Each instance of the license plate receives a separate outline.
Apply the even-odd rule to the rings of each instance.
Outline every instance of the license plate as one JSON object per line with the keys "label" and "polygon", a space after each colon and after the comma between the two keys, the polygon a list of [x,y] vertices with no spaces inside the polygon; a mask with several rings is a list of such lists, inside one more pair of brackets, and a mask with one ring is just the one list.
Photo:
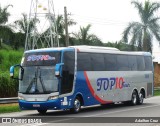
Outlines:
{"label": "license plate", "polygon": [[40,107],[40,105],[38,104],[33,104],[33,107]]}

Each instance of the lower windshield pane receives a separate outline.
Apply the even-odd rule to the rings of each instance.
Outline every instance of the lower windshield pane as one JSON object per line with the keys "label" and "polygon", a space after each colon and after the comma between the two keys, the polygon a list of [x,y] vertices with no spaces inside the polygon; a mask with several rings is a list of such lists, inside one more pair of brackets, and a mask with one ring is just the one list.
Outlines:
{"label": "lower windshield pane", "polygon": [[23,80],[18,84],[20,84],[19,87],[19,92],[23,93],[32,94],[42,94],[56,92],[58,91],[58,79],[55,77],[54,72],[54,66],[33,66],[31,67],[24,67],[24,71]]}

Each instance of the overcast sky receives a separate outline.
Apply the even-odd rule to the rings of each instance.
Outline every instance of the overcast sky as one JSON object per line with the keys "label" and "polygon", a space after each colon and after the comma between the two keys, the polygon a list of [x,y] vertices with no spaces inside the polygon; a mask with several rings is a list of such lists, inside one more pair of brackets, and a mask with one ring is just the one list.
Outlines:
{"label": "overcast sky", "polygon": [[[109,42],[107,41],[113,42],[118,41],[121,39],[123,30],[127,26],[128,22],[134,21],[138,21],[140,20],[137,11],[131,3],[131,0],[53,0],[56,15],[59,14],[63,14],[64,12],[64,6],[67,6],[67,11],[72,14],[71,18],[75,20],[77,23],[77,25],[73,27],[69,27],[69,32],[76,32],[79,30],[79,26],[83,26],[84,27],[88,25],[86,24],[90,24],[92,25],[90,33],[94,33],[95,34],[104,42]],[[9,8],[9,12],[11,13],[10,19],[10,23],[17,19],[21,18],[21,13],[29,13],[30,8],[31,0],[0,0],[0,3],[3,8],[6,5],[11,4],[14,6]],[[46,3],[47,0],[38,0],[38,3],[43,6],[47,8]],[[158,42],[154,42],[154,51],[156,52],[160,50],[158,44],[155,44]],[[150,1],[155,1],[160,2],[160,0],[152,0]],[[144,2],[146,0],[139,0],[140,2]],[[160,15],[160,10],[157,14],[159,13]]]}

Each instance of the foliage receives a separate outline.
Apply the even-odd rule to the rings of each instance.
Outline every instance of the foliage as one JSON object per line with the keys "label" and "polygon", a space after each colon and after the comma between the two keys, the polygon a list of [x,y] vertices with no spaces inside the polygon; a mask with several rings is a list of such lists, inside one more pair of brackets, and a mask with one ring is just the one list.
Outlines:
{"label": "foliage", "polygon": [[86,27],[80,27],[80,31],[77,33],[72,33],[75,38],[76,38],[78,43],[76,44],[81,45],[103,45],[101,41],[97,36],[93,34],[89,34],[89,33],[91,26],[89,23]]}
{"label": "foliage", "polygon": [[12,66],[14,64],[19,64],[21,59],[22,55],[23,52],[10,50],[0,50],[0,97],[10,97],[17,96],[18,86],[18,81],[16,80],[10,79],[9,74],[9,70],[10,66]]}
{"label": "foliage", "polygon": [[8,18],[10,15],[11,14],[7,11],[10,6],[11,6],[13,5],[8,5],[9,6],[5,6],[3,9],[0,5],[0,48],[2,48],[2,42],[9,44],[9,43],[13,42],[13,32],[11,28],[9,27],[11,26],[5,25],[7,21],[8,23]]}
{"label": "foliage", "polygon": [[154,96],[160,96],[160,89],[158,90],[154,90]]}
{"label": "foliage", "polygon": [[5,25],[0,25],[0,44],[1,42],[0,47],[1,48],[3,47],[1,46],[3,42],[4,43],[10,45],[12,45],[14,41],[14,35],[13,31],[9,26]]}
{"label": "foliage", "polygon": [[109,47],[113,47],[118,49],[122,51],[134,51],[132,50],[136,51],[139,49],[135,46],[130,45],[121,41],[118,42],[118,41],[114,42],[103,43],[104,46]]}
{"label": "foliage", "polygon": [[13,5],[8,5],[3,8],[0,6],[0,24],[6,24],[4,23],[8,22],[8,18],[10,15],[11,14],[7,11],[8,7],[12,6]]}
{"label": "foliage", "polygon": [[[55,22],[58,35],[60,46],[65,46],[66,45],[65,42],[65,33],[64,35],[65,27],[65,23],[63,15],[57,15],[56,18]],[[73,19],[72,20],[68,14],[68,20],[67,18],[68,23],[67,21],[68,25],[68,26],[72,26],[77,24],[76,23]],[[51,18],[51,19],[54,23],[54,17],[48,17],[46,18]],[[49,30],[49,27],[45,32],[46,34]],[[70,36],[69,38],[71,38]],[[54,27],[53,28],[54,30]]]}
{"label": "foliage", "polygon": [[130,22],[123,32],[123,41],[127,43],[128,43],[128,37],[131,36],[130,44],[132,45],[136,45],[138,46],[138,50],[150,51],[151,53],[152,49],[152,43],[153,35],[160,43],[160,26],[158,22],[160,18],[160,17],[155,17],[155,13],[160,7],[160,3],[155,2],[151,2],[148,0],[143,4],[137,1],[133,1],[130,3],[134,4],[135,8],[138,10],[141,21],[142,22]]}
{"label": "foliage", "polygon": [[[31,36],[32,36],[34,29],[37,29],[36,24],[37,22],[38,24],[39,20],[34,18],[33,18],[29,20],[27,18],[27,14],[23,13],[22,16],[22,18],[20,19],[15,21],[14,23],[15,27],[20,31],[17,33],[15,33],[15,41],[14,45],[16,49],[20,47],[20,46],[24,47],[25,45],[25,41],[27,33],[28,33],[28,37]],[[26,46],[25,48],[27,48]]]}
{"label": "foliage", "polygon": [[12,46],[14,50],[15,48],[17,51],[20,47],[24,47],[25,45],[25,38],[26,38],[24,33],[20,32],[16,32],[18,33],[14,33],[14,41]]}
{"label": "foliage", "polygon": [[[20,32],[25,34],[26,36],[27,32],[30,33],[36,28],[36,25],[35,24],[40,21],[37,19],[32,19],[28,20],[27,18],[27,14],[23,13],[22,14],[22,18],[18,20],[17,20],[14,22],[15,26],[19,29]],[[28,26],[28,30],[27,28]]]}

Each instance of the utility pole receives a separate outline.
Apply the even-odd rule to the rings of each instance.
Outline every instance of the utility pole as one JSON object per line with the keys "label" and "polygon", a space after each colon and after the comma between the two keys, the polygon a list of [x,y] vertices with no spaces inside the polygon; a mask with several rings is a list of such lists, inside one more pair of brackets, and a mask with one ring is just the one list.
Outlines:
{"label": "utility pole", "polygon": [[65,36],[66,47],[69,46],[69,38],[68,31],[68,27],[67,14],[67,9],[65,5],[64,9],[64,13],[65,23],[65,28],[66,38]]}

